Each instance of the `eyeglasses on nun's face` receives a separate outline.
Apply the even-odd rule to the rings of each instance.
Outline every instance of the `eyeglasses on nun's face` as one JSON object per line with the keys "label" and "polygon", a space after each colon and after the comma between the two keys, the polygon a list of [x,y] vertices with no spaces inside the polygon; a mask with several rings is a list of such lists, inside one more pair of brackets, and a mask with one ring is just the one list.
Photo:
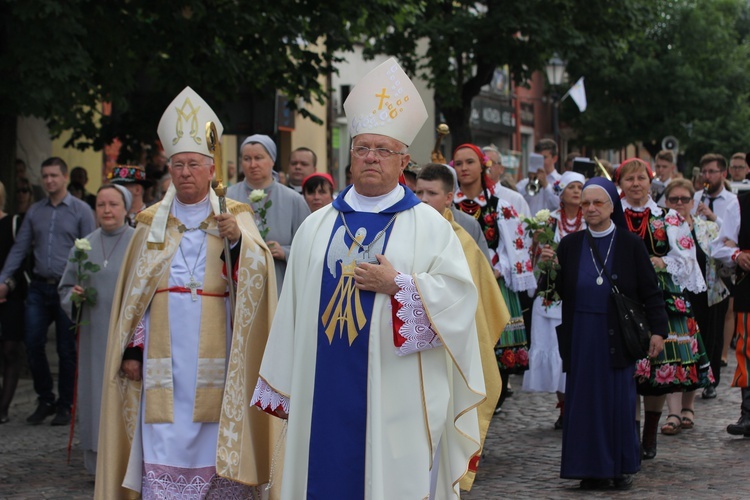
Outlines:
{"label": "eyeglasses on nun's face", "polygon": [[589,208],[592,204],[594,208],[599,209],[600,209],[610,202],[609,200],[594,200],[592,201],[585,201],[581,202],[581,206],[584,210]]}
{"label": "eyeglasses on nun's face", "polygon": [[682,204],[687,204],[694,198],[687,196],[669,196],[671,197],[667,197],[667,201],[671,204],[673,205]]}
{"label": "eyeglasses on nun's face", "polygon": [[359,158],[366,158],[371,151],[377,157],[383,159],[389,158],[394,155],[402,155],[407,154],[402,152],[398,152],[385,148],[370,148],[363,146],[356,146],[351,149],[352,154]]}

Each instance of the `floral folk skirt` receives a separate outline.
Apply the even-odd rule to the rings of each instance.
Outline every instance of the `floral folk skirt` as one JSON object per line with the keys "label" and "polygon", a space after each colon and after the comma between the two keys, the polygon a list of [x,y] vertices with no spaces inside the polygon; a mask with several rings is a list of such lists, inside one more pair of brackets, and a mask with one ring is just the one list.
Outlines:
{"label": "floral folk skirt", "polygon": [[675,392],[692,391],[713,383],[714,379],[699,330],[698,325],[693,315],[691,304],[687,296],[673,281],[669,273],[658,273],[659,284],[663,291],[668,317],[669,334],[664,343],[664,349],[656,359],[645,358],[636,362],[636,376],[638,393],[642,395],[660,395]]}
{"label": "floral folk skirt", "polygon": [[529,363],[527,336],[520,303],[517,293],[507,288],[505,281],[499,278],[498,282],[504,299],[509,309],[510,319],[502,333],[495,347],[496,358],[500,371],[506,373],[521,373],[528,369],[528,361]]}

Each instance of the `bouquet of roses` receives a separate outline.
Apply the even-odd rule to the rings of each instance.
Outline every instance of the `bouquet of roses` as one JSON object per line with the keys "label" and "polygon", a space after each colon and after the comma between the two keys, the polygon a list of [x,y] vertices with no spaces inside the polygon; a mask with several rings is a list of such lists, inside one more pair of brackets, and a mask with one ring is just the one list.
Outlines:
{"label": "bouquet of roses", "polygon": [[[550,210],[544,209],[537,212],[533,218],[524,217],[523,220],[526,226],[527,234],[533,239],[534,243],[532,247],[533,257],[536,253],[536,249],[548,245],[556,252],[558,244],[554,240],[555,232],[551,222]],[[538,286],[537,295],[542,298],[543,305],[548,308],[552,303],[560,300],[560,296],[553,286],[560,265],[554,259],[546,261],[539,260],[536,264],[534,273],[537,278],[541,276],[545,286]]]}
{"label": "bouquet of roses", "polygon": [[263,189],[253,189],[249,196],[249,201],[258,214],[259,230],[261,236],[265,241],[266,236],[270,229],[267,224],[267,210],[272,206],[272,201],[268,200],[262,205],[254,205],[260,202],[268,196]]}

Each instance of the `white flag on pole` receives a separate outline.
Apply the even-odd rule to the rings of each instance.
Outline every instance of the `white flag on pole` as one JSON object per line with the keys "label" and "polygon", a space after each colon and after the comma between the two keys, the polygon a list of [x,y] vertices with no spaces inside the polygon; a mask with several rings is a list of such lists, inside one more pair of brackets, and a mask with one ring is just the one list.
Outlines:
{"label": "white flag on pole", "polygon": [[587,101],[584,83],[584,77],[581,77],[570,89],[568,93],[573,100],[579,108],[580,112],[584,112],[587,107]]}

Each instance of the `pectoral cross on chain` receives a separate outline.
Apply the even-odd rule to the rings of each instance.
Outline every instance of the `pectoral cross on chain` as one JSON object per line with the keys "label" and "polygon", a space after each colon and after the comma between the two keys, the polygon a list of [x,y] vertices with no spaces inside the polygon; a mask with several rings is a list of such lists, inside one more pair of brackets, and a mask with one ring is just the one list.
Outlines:
{"label": "pectoral cross on chain", "polygon": [[191,274],[190,279],[186,284],[186,288],[190,289],[191,297],[194,302],[198,300],[198,295],[197,291],[202,285],[202,283],[197,281]]}

